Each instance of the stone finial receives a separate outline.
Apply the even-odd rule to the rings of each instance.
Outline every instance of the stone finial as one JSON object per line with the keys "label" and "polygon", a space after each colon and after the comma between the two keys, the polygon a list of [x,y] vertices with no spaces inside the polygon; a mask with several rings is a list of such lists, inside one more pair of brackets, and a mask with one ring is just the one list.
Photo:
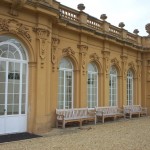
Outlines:
{"label": "stone finial", "polygon": [[132,32],[137,35],[138,35],[139,31],[140,30],[136,29]]}
{"label": "stone finial", "polygon": [[125,26],[124,22],[120,22],[118,26],[121,28],[123,28]]}
{"label": "stone finial", "polygon": [[100,17],[100,20],[101,18],[104,22],[107,18],[107,15],[106,14],[102,14]]}
{"label": "stone finial", "polygon": [[150,37],[150,27],[150,23],[149,23],[145,25],[146,32],[149,34],[148,37]]}
{"label": "stone finial", "polygon": [[78,4],[77,8],[81,11],[83,11],[85,8],[84,4],[80,3],[82,4]]}

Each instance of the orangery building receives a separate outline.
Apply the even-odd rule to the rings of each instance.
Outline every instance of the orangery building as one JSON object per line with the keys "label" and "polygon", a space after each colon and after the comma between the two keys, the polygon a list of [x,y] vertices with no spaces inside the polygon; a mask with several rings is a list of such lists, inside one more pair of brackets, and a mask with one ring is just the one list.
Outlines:
{"label": "orangery building", "polygon": [[[54,0],[1,0],[0,3],[0,134],[4,134],[18,132],[31,132],[35,133],[48,132],[53,127],[55,127],[56,117],[55,112],[57,108],[63,109],[87,107],[94,108],[97,106],[117,106],[121,108],[125,105],[141,105],[148,108],[148,113],[150,113],[150,36],[139,36],[136,28],[133,34],[124,29],[125,24],[123,22],[119,23],[119,27],[114,26],[107,22],[107,16],[103,13],[99,20],[85,13],[83,4],[78,5],[78,11],[65,6]],[[146,31],[150,34],[150,24],[146,24]]]}

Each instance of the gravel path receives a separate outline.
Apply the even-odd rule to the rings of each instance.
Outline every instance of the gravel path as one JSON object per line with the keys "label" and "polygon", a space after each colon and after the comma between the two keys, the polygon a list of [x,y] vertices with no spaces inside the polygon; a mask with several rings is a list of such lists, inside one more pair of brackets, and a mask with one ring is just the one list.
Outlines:
{"label": "gravel path", "polygon": [[78,127],[74,128],[58,129],[52,129],[51,133],[44,134],[44,137],[14,142],[0,144],[0,150],[150,150],[150,117],[144,117],[142,118],[136,118],[129,120],[123,120],[115,122],[111,121],[104,124],[98,123],[100,124],[94,125],[89,125],[83,126],[80,130]]}

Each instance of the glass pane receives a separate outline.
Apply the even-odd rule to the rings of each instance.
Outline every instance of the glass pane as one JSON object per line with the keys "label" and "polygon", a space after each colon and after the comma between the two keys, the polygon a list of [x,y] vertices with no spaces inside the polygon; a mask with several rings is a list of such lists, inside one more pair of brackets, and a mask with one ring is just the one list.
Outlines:
{"label": "glass pane", "polygon": [[13,83],[8,83],[8,93],[13,93],[13,87],[14,87]]}
{"label": "glass pane", "polygon": [[14,84],[14,93],[19,93],[20,85],[21,84]]}
{"label": "glass pane", "polygon": [[13,114],[19,114],[19,105],[14,105],[13,108]]}
{"label": "glass pane", "polygon": [[22,84],[22,93],[26,93],[26,84]]}
{"label": "glass pane", "polygon": [[13,54],[15,55],[15,59],[20,59],[20,55],[18,51],[17,51]]}
{"label": "glass pane", "polygon": [[26,103],[26,94],[22,94],[22,103]]}
{"label": "glass pane", "polygon": [[6,80],[6,73],[4,72],[0,72],[0,82],[5,82]]}
{"label": "glass pane", "polygon": [[19,94],[14,94],[14,104],[19,104]]}
{"label": "glass pane", "polygon": [[13,53],[12,52],[8,52],[8,58],[14,59],[15,58]]}
{"label": "glass pane", "polygon": [[3,44],[5,45],[1,45],[0,48],[2,52],[1,55],[1,57],[7,58],[8,45],[9,44]]}
{"label": "glass pane", "polygon": [[0,93],[5,93],[5,83],[0,83]]}
{"label": "glass pane", "polygon": [[20,72],[20,64],[19,63],[15,63],[15,72],[18,72],[16,73]]}
{"label": "glass pane", "polygon": [[21,107],[21,114],[25,114],[25,104],[22,104]]}
{"label": "glass pane", "polygon": [[7,105],[7,115],[11,115],[13,110],[12,111],[13,105]]}
{"label": "glass pane", "polygon": [[15,95],[11,94],[8,94],[7,97],[7,104],[13,104],[13,96]]}
{"label": "glass pane", "polygon": [[6,70],[6,62],[0,61],[0,70],[1,72],[5,72]]}
{"label": "glass pane", "polygon": [[26,66],[27,68],[26,64],[23,64],[22,67],[23,67],[22,70],[23,68],[22,73],[22,83],[26,83]]}
{"label": "glass pane", "polygon": [[0,117],[2,114],[3,116],[5,112],[4,109],[4,105],[0,105]]}
{"label": "glass pane", "polygon": [[5,104],[5,94],[0,94],[0,104]]}
{"label": "glass pane", "polygon": [[15,68],[13,67],[15,67],[15,63],[13,62],[9,62],[9,69],[8,67],[9,71],[10,72],[14,72]]}

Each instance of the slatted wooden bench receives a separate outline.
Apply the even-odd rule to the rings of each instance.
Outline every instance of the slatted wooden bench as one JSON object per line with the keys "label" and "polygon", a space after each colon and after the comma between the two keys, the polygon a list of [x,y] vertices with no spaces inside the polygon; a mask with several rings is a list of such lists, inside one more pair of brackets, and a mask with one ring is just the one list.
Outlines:
{"label": "slatted wooden bench", "polygon": [[97,123],[97,119],[100,118],[102,119],[102,123],[104,123],[105,118],[111,118],[109,117],[114,118],[115,121],[117,117],[125,117],[124,112],[123,114],[123,109],[121,109],[115,106],[110,106],[108,107],[98,107],[94,108],[96,109],[96,121]]}
{"label": "slatted wooden bench", "polygon": [[79,122],[81,128],[82,124],[82,122],[85,120],[93,120],[95,123],[95,109],[81,108],[75,108],[73,109],[56,109],[56,127],[58,128],[60,126],[63,128],[65,128],[65,124],[69,122]]}
{"label": "slatted wooden bench", "polygon": [[144,108],[140,105],[125,105],[127,106],[123,106],[125,116],[128,117],[129,115],[129,118],[132,118],[132,115],[138,115],[138,117],[143,116],[143,115],[147,116],[147,108]]}

